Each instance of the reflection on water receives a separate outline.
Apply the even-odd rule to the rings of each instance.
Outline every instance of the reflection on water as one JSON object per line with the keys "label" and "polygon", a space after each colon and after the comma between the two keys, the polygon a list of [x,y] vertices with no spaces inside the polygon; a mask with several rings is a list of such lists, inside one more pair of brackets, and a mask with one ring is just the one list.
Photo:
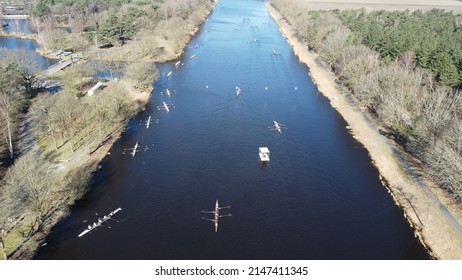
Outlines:
{"label": "reflection on water", "polygon": [[32,28],[30,20],[26,19],[3,19],[3,31],[7,33],[26,34],[30,34],[35,33],[33,28]]}

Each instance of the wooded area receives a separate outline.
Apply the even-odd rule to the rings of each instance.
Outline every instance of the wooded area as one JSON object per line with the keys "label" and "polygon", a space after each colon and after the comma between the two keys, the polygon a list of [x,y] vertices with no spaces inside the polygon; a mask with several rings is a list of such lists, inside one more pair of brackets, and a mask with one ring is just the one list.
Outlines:
{"label": "wooded area", "polygon": [[311,11],[306,3],[287,0],[271,0],[271,2],[296,29],[299,37],[329,65],[337,76],[339,82],[347,87],[355,98],[383,125],[384,133],[391,137],[420,162],[421,168],[462,207],[462,95],[459,89],[461,83],[462,33],[460,23],[462,17],[438,10],[409,12],[388,12],[382,11],[367,13],[363,10],[349,11]]}
{"label": "wooded area", "polygon": [[462,78],[462,16],[435,9],[427,12],[417,11],[413,12],[401,11],[392,12],[376,11],[367,13],[363,10],[335,12],[339,19],[353,32],[357,41],[380,53],[382,61],[387,62],[395,60],[400,55],[407,51],[412,51],[415,55],[416,66],[429,69],[433,73],[440,84],[453,87],[460,87]]}
{"label": "wooded area", "polygon": [[[97,55],[98,59],[121,60],[146,60],[163,61],[171,59],[173,55],[179,54],[193,32],[212,8],[214,1],[210,0],[113,0],[109,1],[101,0],[79,0],[75,1],[63,0],[38,0],[32,14],[32,22],[40,41],[46,49],[55,50],[61,49],[76,52],[87,50],[89,46],[97,46],[105,49],[116,46],[118,51],[110,54],[101,49]],[[92,47],[90,51],[99,51]]]}

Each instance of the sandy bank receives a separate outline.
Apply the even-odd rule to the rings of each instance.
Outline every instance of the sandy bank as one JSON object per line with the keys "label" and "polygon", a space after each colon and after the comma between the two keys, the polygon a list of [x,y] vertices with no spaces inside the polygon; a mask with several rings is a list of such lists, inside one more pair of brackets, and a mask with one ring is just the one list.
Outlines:
{"label": "sandy bank", "polygon": [[417,179],[411,177],[406,163],[398,158],[400,151],[392,142],[379,133],[378,128],[369,120],[371,120],[348,95],[336,83],[335,75],[318,63],[316,54],[309,51],[296,35],[294,30],[274,7],[267,4],[268,11],[278,24],[282,33],[287,39],[299,59],[309,67],[309,74],[320,92],[330,100],[332,107],[338,111],[348,124],[348,128],[355,139],[361,143],[368,151],[373,163],[377,168],[381,176],[381,180],[388,189],[395,202],[404,210],[404,215],[414,229],[415,233],[435,258],[444,259],[462,259],[462,213],[456,206],[451,204],[449,199],[430,182],[421,178]]}

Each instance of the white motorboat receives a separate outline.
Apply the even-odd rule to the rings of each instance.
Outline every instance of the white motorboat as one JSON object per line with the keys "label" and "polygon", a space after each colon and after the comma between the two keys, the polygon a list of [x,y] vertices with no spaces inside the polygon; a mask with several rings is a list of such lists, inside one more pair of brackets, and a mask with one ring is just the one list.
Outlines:
{"label": "white motorboat", "polygon": [[268,148],[266,147],[259,147],[259,156],[261,161],[264,162],[269,162],[270,160],[270,152]]}

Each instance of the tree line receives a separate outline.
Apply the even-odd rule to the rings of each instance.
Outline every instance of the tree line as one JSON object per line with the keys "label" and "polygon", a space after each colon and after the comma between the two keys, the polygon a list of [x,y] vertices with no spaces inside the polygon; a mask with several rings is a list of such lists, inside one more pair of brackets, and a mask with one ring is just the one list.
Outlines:
{"label": "tree line", "polygon": [[329,65],[337,76],[339,82],[346,86],[361,104],[380,122],[387,134],[391,136],[409,153],[421,162],[424,170],[433,178],[435,182],[451,196],[458,205],[462,207],[462,93],[456,86],[460,83],[460,60],[461,40],[457,17],[451,13],[437,10],[426,12],[388,12],[382,11],[367,13],[363,10],[355,11],[311,11],[305,3],[286,0],[271,0],[271,2],[295,28],[299,37]]}
{"label": "tree line", "polygon": [[452,87],[460,87],[462,80],[462,16],[440,10],[434,9],[426,12],[419,11],[395,11],[391,12],[375,11],[367,13],[363,10],[335,11],[337,16],[353,33],[357,41],[380,53],[382,61],[388,62],[394,60],[405,51],[412,51],[415,55],[415,62],[418,67],[429,69],[440,84]]}

